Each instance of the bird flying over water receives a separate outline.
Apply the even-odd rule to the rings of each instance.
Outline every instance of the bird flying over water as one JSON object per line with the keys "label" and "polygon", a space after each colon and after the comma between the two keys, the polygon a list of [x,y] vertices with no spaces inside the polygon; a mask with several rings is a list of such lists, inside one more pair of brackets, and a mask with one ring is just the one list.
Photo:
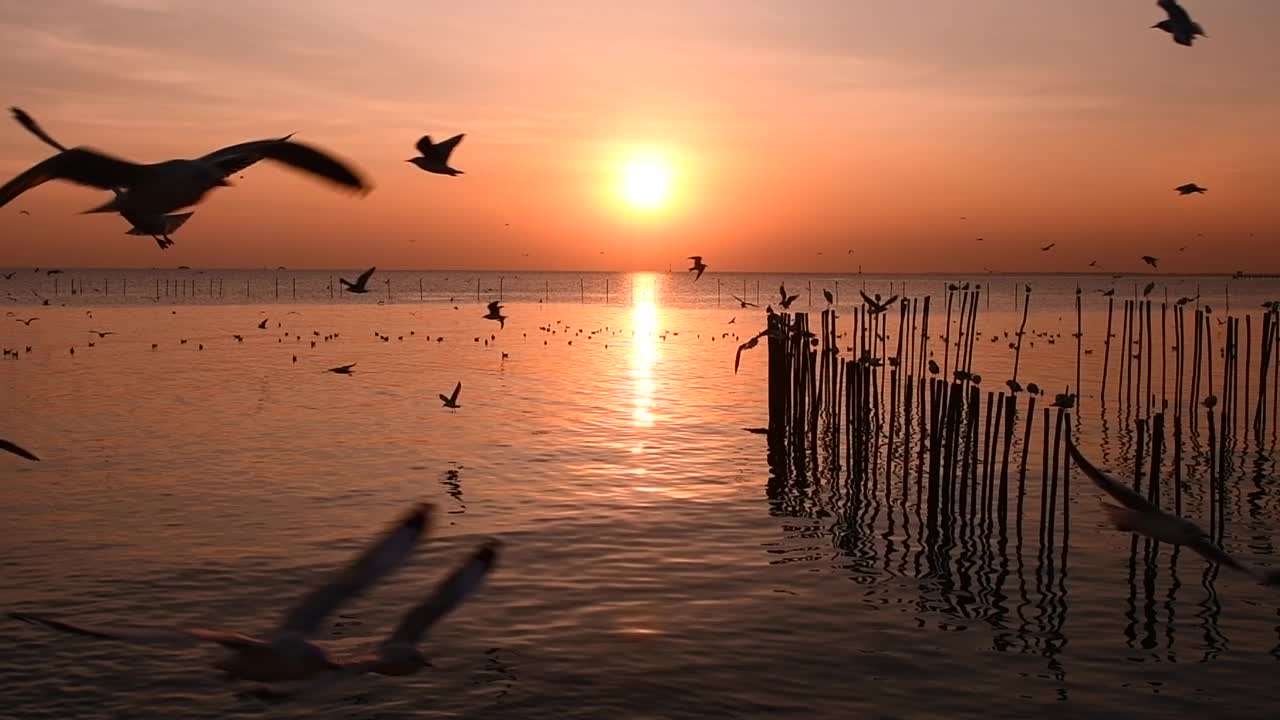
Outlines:
{"label": "bird flying over water", "polygon": [[1149,282],[1144,288],[1143,292],[1143,296],[1145,297],[1149,296],[1154,289],[1156,284],[1153,282]]}
{"label": "bird flying over water", "polygon": [[835,300],[833,294],[828,290],[824,288],[822,291],[825,299],[829,305],[834,304]]}
{"label": "bird flying over water", "polygon": [[1040,248],[1041,252],[1046,252],[1052,250],[1056,245],[1056,241]]}
{"label": "bird flying over water", "polygon": [[359,294],[368,293],[367,283],[372,275],[376,270],[376,266],[370,268],[360,275],[354,283],[339,277],[339,282],[345,287],[347,292]]}
{"label": "bird flying over water", "polygon": [[460,406],[457,401],[461,388],[461,382],[459,381],[456,385],[451,395],[447,396],[440,394],[439,397],[443,403],[443,407],[453,409],[459,409]]}
{"label": "bird flying over water", "polygon": [[1184,196],[1192,194],[1204,194],[1208,189],[1201,187],[1194,183],[1189,183],[1176,187],[1175,191]]}
{"label": "bird flying over water", "polygon": [[495,563],[498,546],[494,540],[485,544],[430,594],[427,599],[411,610],[373,656],[345,662],[339,661],[309,639],[319,631],[326,617],[396,571],[408,559],[429,524],[432,507],[420,504],[401,518],[353,562],[323,586],[307,594],[286,615],[272,632],[262,639],[224,630],[76,625],[38,614],[8,613],[13,619],[72,634],[139,644],[167,645],[181,647],[214,642],[230,652],[214,666],[234,679],[271,683],[303,681],[328,677],[339,672],[405,675],[427,664],[415,646],[427,629],[477,589]]}
{"label": "bird flying over water", "polygon": [[780,305],[784,310],[789,309],[792,303],[798,298],[798,294],[788,296],[785,290],[785,284],[780,284],[779,290],[781,298]]}
{"label": "bird flying over water", "polygon": [[1156,4],[1167,12],[1168,19],[1159,22],[1150,27],[1160,29],[1172,35],[1175,42],[1184,46],[1191,47],[1196,36],[1208,37],[1201,26],[1192,20],[1188,12],[1175,0],[1158,0]]}
{"label": "bird flying over water", "polygon": [[417,142],[416,147],[421,154],[421,156],[406,160],[427,172],[452,176],[463,174],[463,171],[450,167],[448,163],[452,152],[463,139],[466,134],[459,134],[438,143],[432,143],[430,136],[425,135]]}
{"label": "bird flying over water", "polygon": [[328,369],[327,372],[331,372],[331,373],[348,375],[353,374],[353,369],[357,363],[353,363]]}
{"label": "bird flying over water", "polygon": [[687,259],[693,260],[693,264],[688,271],[692,272],[696,271],[695,282],[700,278],[708,266],[702,262],[702,256],[691,256]]}
{"label": "bird flying over water", "polygon": [[26,319],[19,318],[15,318],[15,321],[20,322],[29,327],[32,322],[41,319],[38,317],[31,317]]}
{"label": "bird flying over water", "polygon": [[253,141],[226,147],[195,159],[180,159],[151,164],[138,164],[116,158],[85,147],[70,148],[35,165],[0,187],[0,208],[25,192],[56,178],[117,193],[113,200],[88,212],[109,212],[130,213],[137,216],[158,216],[199,203],[210,190],[222,186],[229,186],[228,177],[264,159],[270,159],[352,190],[367,192],[370,188],[353,170],[329,155],[313,147],[292,141],[287,137]]}
{"label": "bird flying over water", "polygon": [[1153,267],[1153,268],[1157,268],[1158,266],[1159,259],[1155,257],[1151,256],[1143,256],[1142,259],[1145,263]]}
{"label": "bird flying over water", "polygon": [[1101,471],[1090,462],[1068,437],[1067,451],[1082,472],[1096,485],[1118,502],[1120,506],[1104,503],[1103,507],[1112,523],[1121,531],[1134,532],[1153,539],[1187,547],[1212,563],[1223,565],[1243,573],[1269,586],[1280,586],[1280,572],[1260,573],[1242,564],[1212,541],[1207,533],[1190,521],[1162,510],[1156,505],[1120,481]]}
{"label": "bird flying over water", "polygon": [[735,295],[731,294],[731,298],[740,303],[742,309],[749,308],[756,308],[760,307],[756,304],[747,302],[747,301]]}
{"label": "bird flying over water", "polygon": [[758,346],[760,338],[768,334],[767,329],[750,338],[738,347],[735,357],[734,371],[736,375],[739,369],[741,356],[744,351],[752,349]]}
{"label": "bird flying over water", "polygon": [[867,295],[864,291],[860,291],[861,296],[868,307],[868,313],[871,315],[877,315],[886,312],[899,297],[895,295],[886,300],[882,301],[878,293],[874,298]]}
{"label": "bird flying over water", "polygon": [[500,322],[500,329],[505,327],[505,320],[508,316],[502,315],[501,311],[503,307],[499,301],[493,301],[488,304],[488,313],[482,317],[485,319],[494,320]]}
{"label": "bird flying over water", "polygon": [[39,458],[29,451],[7,440],[0,439],[0,450],[6,451],[32,461],[39,461]]}

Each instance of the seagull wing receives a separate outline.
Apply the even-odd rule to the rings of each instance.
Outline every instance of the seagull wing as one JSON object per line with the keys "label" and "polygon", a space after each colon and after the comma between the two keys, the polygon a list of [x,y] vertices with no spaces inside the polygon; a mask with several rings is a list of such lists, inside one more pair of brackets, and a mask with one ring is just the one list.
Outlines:
{"label": "seagull wing", "polygon": [[13,118],[26,129],[42,141],[60,151],[66,151],[68,148],[52,138],[23,110],[16,107],[10,108]]}
{"label": "seagull wing", "polygon": [[449,403],[456,403],[458,397],[461,389],[462,383],[459,381],[456,385],[449,399]]}
{"label": "seagull wing", "polygon": [[695,266],[702,263],[702,256],[689,256],[688,259],[693,260],[695,265]]}
{"label": "seagull wing", "polygon": [[739,369],[741,356],[746,347],[744,343],[738,347],[735,357],[734,371],[736,375]]}
{"label": "seagull wing", "polygon": [[1189,548],[1210,562],[1229,567],[1240,572],[1262,579],[1251,569],[1243,565],[1207,537],[1203,535],[1186,545]]}
{"label": "seagull wing", "polygon": [[873,299],[866,294],[865,291],[860,291],[860,294],[863,299],[865,303],[873,307],[877,306],[877,304],[874,299]]}
{"label": "seagull wing", "polygon": [[307,636],[315,632],[324,618],[342,604],[358,595],[392,572],[408,558],[421,535],[425,532],[431,510],[430,506],[420,504],[398,521],[394,527],[329,582],[305,596],[301,602],[289,612],[274,635],[278,636],[292,634]]}
{"label": "seagull wing", "polygon": [[459,134],[434,145],[431,152],[436,156],[441,163],[447,163],[450,156],[456,147],[464,138],[466,134]]}
{"label": "seagull wing", "polygon": [[1189,15],[1185,9],[1178,4],[1177,0],[1158,0],[1157,5],[1165,10],[1171,20],[1178,24],[1190,24],[1191,22]]}
{"label": "seagull wing", "polygon": [[189,646],[205,642],[214,642],[227,647],[261,647],[264,643],[253,638],[236,633],[215,630],[166,628],[147,628],[120,626],[77,625],[38,615],[22,613],[9,613],[10,617],[31,624],[45,627],[67,633],[139,644]]}
{"label": "seagull wing", "polygon": [[430,157],[434,154],[434,146],[429,135],[423,135],[415,145],[416,148],[423,156]]}
{"label": "seagull wing", "polygon": [[7,440],[0,439],[0,450],[6,451],[32,461],[39,461],[39,458],[29,451]]}
{"label": "seagull wing", "polygon": [[364,287],[372,275],[376,270],[376,266],[375,266],[368,269],[359,276],[354,284],[356,287]]}
{"label": "seagull wing", "polygon": [[416,645],[432,625],[463,602],[469,596],[477,590],[495,566],[499,545],[497,541],[490,541],[483,545],[469,558],[438,585],[426,599],[407,613],[398,626],[383,643],[383,647],[395,645]]}
{"label": "seagull wing", "polygon": [[500,301],[493,301],[487,304],[489,314],[496,315],[500,312],[501,308],[500,305]]}
{"label": "seagull wing", "polygon": [[1078,449],[1074,443],[1068,443],[1068,451],[1073,459],[1087,477],[1097,486],[1117,501],[1128,508],[1142,513],[1164,515],[1160,509],[1141,495],[1126,485],[1095,467]]}
{"label": "seagull wing", "polygon": [[73,148],[42,161],[11,180],[0,188],[0,208],[23,193],[51,180],[60,179],[106,190],[133,185],[146,172],[146,167],[114,158],[86,148]]}
{"label": "seagull wing", "polygon": [[199,161],[214,166],[225,177],[240,171],[264,159],[270,159],[309,173],[315,176],[352,189],[366,191],[370,188],[352,169],[331,156],[308,145],[290,141],[286,138],[246,142],[221,149],[203,156]]}

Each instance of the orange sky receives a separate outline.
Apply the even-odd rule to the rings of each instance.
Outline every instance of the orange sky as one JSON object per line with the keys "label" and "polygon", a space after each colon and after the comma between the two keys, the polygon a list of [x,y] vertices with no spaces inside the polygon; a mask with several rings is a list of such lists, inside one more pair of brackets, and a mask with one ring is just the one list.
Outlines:
{"label": "orange sky", "polygon": [[[509,1],[187,0],[0,0],[0,104],[24,107],[57,138],[141,162],[200,155],[228,144],[291,132],[350,161],[376,184],[373,194],[358,198],[265,162],[250,168],[233,188],[215,190],[163,253],[149,239],[126,236],[119,216],[77,214],[106,200],[101,191],[50,182],[0,210],[0,266],[359,267],[469,269],[664,269],[697,252],[716,270],[947,272],[1083,269],[1092,258],[1114,270],[1141,270],[1140,254],[1160,255],[1167,271],[1280,271],[1280,81],[1280,1],[1186,0],[1210,36],[1188,50],[1150,26],[1164,15],[1146,0],[918,0],[910,3],[851,0]],[[637,146],[656,148],[673,160],[670,202],[649,213],[627,208],[617,193],[618,158]],[[405,162],[424,132],[440,138],[467,132],[452,161],[463,177],[428,176]],[[0,175],[7,179],[49,155],[49,150],[7,118],[0,122]],[[1192,180],[1210,189],[1208,195],[1179,199],[1171,188]]]}

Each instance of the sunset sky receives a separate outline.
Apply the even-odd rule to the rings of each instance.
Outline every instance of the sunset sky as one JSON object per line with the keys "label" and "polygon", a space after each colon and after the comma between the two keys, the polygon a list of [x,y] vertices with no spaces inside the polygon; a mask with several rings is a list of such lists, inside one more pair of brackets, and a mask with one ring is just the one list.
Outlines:
{"label": "sunset sky", "polygon": [[[107,193],[59,182],[46,184],[0,209],[0,266],[365,267],[441,269],[663,269],[699,253],[714,270],[932,272],[1084,270],[1093,258],[1113,270],[1142,270],[1141,254],[1161,256],[1166,271],[1280,271],[1280,49],[1280,3],[1275,0],[1185,0],[1210,37],[1186,49],[1150,26],[1165,16],[1150,0],[915,0],[690,0],[619,3],[584,0],[497,1],[348,0],[0,0],[0,104],[29,111],[55,138],[141,162],[198,156],[228,144],[292,133],[349,161],[376,185],[368,197],[353,196],[281,167],[261,162],[206,198],[166,252],[147,238],[129,237],[119,216],[78,214],[107,200]],[[6,180],[52,153],[6,116],[0,123],[0,175]],[[465,176],[427,175],[406,162],[422,133],[441,139],[467,132],[451,161]],[[639,203],[623,192],[623,175],[639,161],[666,191]],[[1189,181],[1210,188],[1204,196],[1180,198],[1171,189]]]}

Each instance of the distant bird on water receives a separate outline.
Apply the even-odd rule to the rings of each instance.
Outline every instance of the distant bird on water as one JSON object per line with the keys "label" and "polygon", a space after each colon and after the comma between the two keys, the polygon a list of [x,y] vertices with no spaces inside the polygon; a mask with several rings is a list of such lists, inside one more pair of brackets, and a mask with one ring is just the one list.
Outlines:
{"label": "distant bird on water", "polygon": [[151,164],[138,164],[123,160],[83,147],[68,149],[35,165],[0,187],[0,208],[28,190],[57,179],[116,192],[115,199],[88,212],[116,212],[144,216],[161,215],[199,203],[211,189],[229,185],[228,177],[264,159],[270,159],[352,190],[366,192],[371,188],[353,170],[329,155],[313,147],[292,141],[286,137],[253,141],[226,147],[195,159],[177,159]]}
{"label": "distant bird on water", "polygon": [[700,278],[708,266],[703,263],[702,256],[691,256],[687,259],[693,260],[693,264],[688,271],[698,273],[695,277],[695,282]]}
{"label": "distant bird on water", "polygon": [[1242,564],[1212,541],[1206,532],[1190,521],[1162,510],[1156,505],[1120,481],[1099,470],[1084,456],[1069,438],[1067,448],[1069,454],[1086,477],[1120,504],[1120,506],[1104,503],[1103,507],[1113,525],[1121,531],[1132,532],[1157,540],[1188,547],[1211,563],[1223,565],[1243,573],[1268,586],[1280,587],[1280,572],[1261,573]]}
{"label": "distant bird on water", "polygon": [[1153,267],[1153,268],[1157,268],[1158,266],[1159,259],[1155,257],[1151,256],[1143,256],[1142,259],[1145,263]]}
{"label": "distant bird on water", "polygon": [[501,311],[503,307],[500,303],[500,301],[493,301],[488,304],[488,313],[482,317],[486,319],[498,321],[500,325],[500,329],[505,327],[505,320],[508,316],[502,315]]}
{"label": "distant bird on water", "polygon": [[1196,36],[1208,37],[1201,26],[1192,20],[1188,12],[1175,0],[1158,0],[1156,4],[1167,12],[1169,18],[1150,26],[1155,29],[1160,29],[1172,35],[1175,42],[1181,45],[1191,47]]}
{"label": "distant bird on water", "polygon": [[376,270],[376,266],[370,268],[360,275],[354,283],[339,277],[339,282],[345,287],[347,292],[359,294],[368,293],[367,283],[372,275]]}
{"label": "distant bird on water", "polygon": [[327,372],[338,374],[349,375],[354,373],[353,369],[357,363],[353,363],[328,369]]}
{"label": "distant bird on water", "polygon": [[1201,187],[1194,183],[1190,183],[1179,186],[1174,189],[1179,195],[1184,196],[1192,194],[1203,194],[1207,192],[1207,188]]}
{"label": "distant bird on water", "polygon": [[39,461],[39,458],[29,451],[7,440],[0,439],[0,450],[6,451],[32,461]]}
{"label": "distant bird on water", "polygon": [[406,160],[427,172],[452,176],[463,174],[463,171],[450,167],[448,163],[452,152],[465,136],[465,134],[460,134],[438,143],[432,143],[430,136],[424,136],[417,142],[416,147],[422,156]]}
{"label": "distant bird on water", "polygon": [[461,390],[461,382],[459,381],[456,385],[451,395],[447,396],[440,394],[439,397],[443,403],[443,407],[453,409],[460,409],[460,406],[457,401]]}
{"label": "distant bird on water", "polygon": [[279,683],[333,679],[332,673],[371,673],[404,676],[428,664],[415,646],[427,629],[476,590],[496,562],[497,541],[488,541],[406,615],[373,656],[345,662],[338,661],[308,638],[319,632],[326,617],[396,571],[409,558],[422,535],[426,532],[433,509],[421,504],[409,512],[352,563],[323,586],[308,593],[284,617],[277,628],[262,639],[235,632],[201,629],[89,626],[74,625],[45,616],[25,613],[8,613],[14,619],[67,633],[139,644],[186,646],[213,642],[231,652],[214,666],[234,679],[266,683]]}

